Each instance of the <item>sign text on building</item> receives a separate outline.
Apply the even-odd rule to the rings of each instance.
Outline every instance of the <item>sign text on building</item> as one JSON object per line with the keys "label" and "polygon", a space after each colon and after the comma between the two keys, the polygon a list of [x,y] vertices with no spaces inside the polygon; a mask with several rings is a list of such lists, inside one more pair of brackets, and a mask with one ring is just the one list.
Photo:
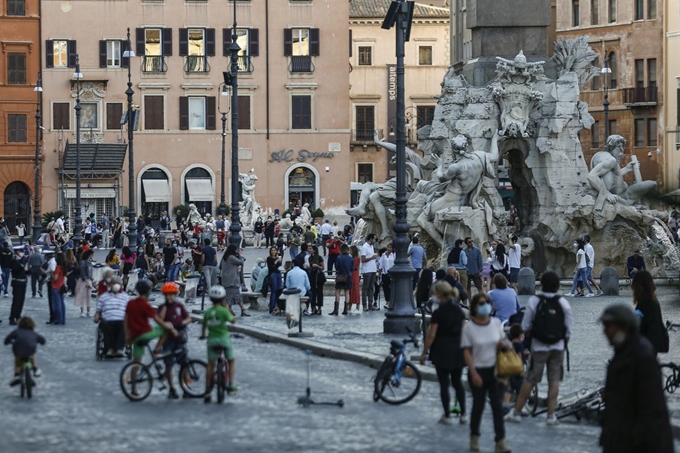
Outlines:
{"label": "sign text on building", "polygon": [[297,151],[297,157],[292,149],[287,150],[283,150],[271,153],[269,162],[293,162],[295,159],[299,162],[305,162],[308,160],[315,161],[320,158],[333,158],[335,153],[333,152],[314,152],[302,149]]}

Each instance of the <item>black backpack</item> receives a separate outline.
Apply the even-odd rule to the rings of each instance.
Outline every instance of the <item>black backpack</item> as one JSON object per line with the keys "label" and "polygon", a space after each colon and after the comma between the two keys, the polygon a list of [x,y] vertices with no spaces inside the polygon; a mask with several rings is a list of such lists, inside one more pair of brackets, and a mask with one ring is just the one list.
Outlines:
{"label": "black backpack", "polygon": [[538,296],[540,300],[537,306],[535,315],[531,331],[531,336],[545,344],[552,345],[566,338],[565,313],[559,301],[561,297],[559,295],[552,298],[547,298],[544,296]]}

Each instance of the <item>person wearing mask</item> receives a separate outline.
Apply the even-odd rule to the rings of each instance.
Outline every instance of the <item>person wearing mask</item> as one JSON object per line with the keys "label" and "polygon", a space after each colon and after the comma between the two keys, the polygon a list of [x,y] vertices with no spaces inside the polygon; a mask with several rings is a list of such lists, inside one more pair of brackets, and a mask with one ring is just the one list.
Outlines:
{"label": "person wearing mask", "polygon": [[121,277],[111,276],[109,283],[110,287],[100,295],[96,307],[96,312],[93,319],[95,323],[100,323],[104,334],[104,342],[107,358],[124,357],[124,327],[125,311],[129,300],[129,296],[123,289]]}
{"label": "person wearing mask", "polygon": [[438,307],[432,315],[429,328],[419,363],[424,366],[429,350],[429,357],[435,367],[440,386],[440,397],[444,412],[438,423],[451,425],[451,405],[449,387],[453,385],[461,411],[459,420],[461,425],[467,423],[468,419],[466,412],[466,394],[461,378],[465,364],[461,347],[461,336],[466,320],[465,315],[457,302],[458,292],[445,281],[435,283],[432,293],[433,300],[438,303]]}
{"label": "person wearing mask", "polygon": [[361,268],[361,274],[363,279],[363,283],[361,289],[361,302],[364,311],[375,310],[378,308],[374,304],[368,306],[373,297],[377,268],[376,260],[378,257],[374,250],[374,245],[376,237],[372,232],[366,238],[365,242],[361,247],[360,254]]}
{"label": "person wearing mask", "polygon": [[447,257],[447,267],[454,267],[458,271],[459,275],[460,281],[464,288],[467,288],[468,279],[467,272],[467,255],[464,251],[465,244],[462,239],[458,239],[454,242],[454,246],[453,248]]}
{"label": "person wearing mask", "polygon": [[241,316],[246,317],[250,316],[244,306],[241,295],[241,278],[239,272],[239,268],[245,264],[246,259],[240,256],[239,250],[234,244],[230,244],[227,248],[223,256],[220,266],[221,284],[226,289],[226,306],[233,312],[233,305],[238,305],[241,310]]}
{"label": "person wearing mask", "polygon": [[204,241],[204,245],[202,249],[202,253],[203,275],[204,273],[206,287],[211,287],[218,282],[217,265],[217,250],[211,246],[211,240],[207,238]]}
{"label": "person wearing mask", "polygon": [[465,251],[467,259],[467,269],[468,277],[467,292],[471,295],[471,285],[474,284],[478,292],[482,291],[483,258],[480,249],[474,245],[474,242],[471,237],[466,237],[464,241],[466,245]]}
{"label": "person wearing mask", "polygon": [[2,247],[0,250],[0,268],[2,272],[2,281],[3,289],[2,287],[4,297],[9,297],[8,292],[10,281],[10,277],[11,273],[12,263],[14,259],[14,253],[10,247],[8,242],[3,242]]}
{"label": "person wearing mask", "polygon": [[656,286],[650,273],[646,271],[639,271],[634,274],[631,285],[636,315],[640,318],[640,334],[648,340],[654,348],[656,353],[664,353],[669,351],[669,343],[668,332],[664,324],[660,306],[656,294]]}
{"label": "person wearing mask", "polygon": [[11,283],[13,291],[11,308],[9,320],[9,325],[16,325],[19,319],[21,318],[27,289],[27,275],[26,268],[27,258],[24,254],[24,247],[21,245],[13,247],[15,255],[11,265]]}
{"label": "person wearing mask", "polygon": [[629,277],[632,278],[636,272],[646,270],[645,262],[641,252],[640,248],[635,248],[633,254],[627,258],[627,272]]}
{"label": "person wearing mask", "polygon": [[75,290],[75,294],[74,305],[80,308],[80,317],[85,317],[85,311],[86,309],[88,318],[90,315],[90,306],[91,292],[93,287],[92,274],[93,265],[90,260],[94,254],[94,250],[89,250],[83,253],[81,260],[78,266],[78,275]]}
{"label": "person wearing mask", "polygon": [[266,266],[265,260],[262,258],[257,258],[256,263],[251,272],[250,281],[250,288],[253,293],[255,290],[260,273]]}
{"label": "person wearing mask", "polygon": [[328,251],[328,275],[331,276],[333,272],[334,267],[340,253],[340,249],[342,242],[335,234],[331,233],[328,240],[326,242],[326,247]]}
{"label": "person wearing mask", "polygon": [[470,421],[470,450],[475,452],[481,450],[479,445],[481,417],[488,397],[492,411],[495,434],[495,453],[510,453],[511,451],[505,440],[505,426],[504,426],[501,389],[495,374],[497,351],[507,348],[504,342],[506,336],[499,320],[490,316],[492,309],[487,296],[483,293],[479,293],[472,298],[470,305],[470,320],[463,328],[461,341],[465,362],[469,369],[468,374],[469,383],[473,398],[473,404]]}
{"label": "person wearing mask", "polygon": [[354,276],[355,261],[350,254],[350,247],[346,244],[342,244],[341,249],[341,253],[337,260],[336,264],[335,295],[334,311],[329,314],[332,315],[338,315],[341,294],[344,293],[344,309],[342,314],[346,316],[349,312],[350,304],[350,291],[352,288]]}
{"label": "person wearing mask", "polygon": [[391,242],[387,246],[385,251],[379,260],[380,276],[381,284],[385,300],[385,309],[392,309],[391,298],[391,278],[389,273],[390,269],[394,266],[394,262],[396,257],[393,250],[394,246]]}
{"label": "person wearing mask", "polygon": [[420,272],[423,268],[426,261],[426,254],[424,249],[419,243],[419,239],[416,235],[412,240],[412,245],[408,252],[408,255],[411,261],[411,264],[415,271],[413,277],[412,290],[415,290],[420,276]]}
{"label": "person wearing mask", "polygon": [[40,246],[34,246],[32,255],[31,253],[27,262],[31,280],[32,297],[36,298],[36,289],[40,297],[43,297],[43,291],[42,291],[45,272],[43,268],[46,262],[44,255],[40,251]]}
{"label": "person wearing mask", "polygon": [[265,245],[267,247],[271,247],[275,245],[275,223],[270,215],[264,225]]}
{"label": "person wearing mask", "polygon": [[589,294],[585,297],[594,297],[595,295],[587,278],[587,268],[585,248],[585,242],[581,239],[577,239],[576,243],[577,247],[576,260],[576,266],[571,291],[564,296],[573,297],[577,295],[576,291],[579,280],[587,287]]}
{"label": "person wearing mask", "polygon": [[603,398],[606,402],[601,423],[602,429],[600,444],[604,453],[640,453],[644,452],[667,453],[674,453],[674,443],[666,401],[662,386],[662,379],[654,348],[646,338],[641,335],[638,329],[638,320],[630,306],[623,304],[615,304],[606,308],[600,318],[604,333],[614,350],[614,355],[608,364]]}
{"label": "person wearing mask", "polygon": [[258,249],[262,247],[262,238],[264,231],[264,224],[261,219],[262,218],[258,217],[255,223],[253,228],[254,234],[254,247]]}
{"label": "person wearing mask", "polygon": [[146,254],[143,247],[139,247],[137,252],[137,256],[135,262],[135,268],[139,271],[138,275],[138,279],[150,278],[149,274],[151,267],[149,260],[149,256],[154,256]]}
{"label": "person wearing mask", "polygon": [[491,304],[495,312],[494,316],[502,322],[507,321],[521,309],[516,291],[508,286],[508,282],[504,275],[499,273],[494,276],[494,281],[495,289],[491,290],[488,294]]}

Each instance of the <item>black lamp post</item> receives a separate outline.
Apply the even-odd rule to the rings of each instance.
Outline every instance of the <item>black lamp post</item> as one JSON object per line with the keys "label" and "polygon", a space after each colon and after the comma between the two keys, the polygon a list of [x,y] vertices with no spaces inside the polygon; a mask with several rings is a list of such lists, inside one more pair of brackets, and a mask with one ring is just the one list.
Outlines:
{"label": "black lamp post", "polygon": [[604,93],[603,107],[604,111],[604,128],[605,134],[604,136],[605,144],[609,136],[609,123],[608,119],[609,107],[610,103],[608,99],[609,81],[610,75],[612,71],[609,66],[609,61],[608,57],[605,57],[604,62],[604,67],[601,69],[601,73],[604,79],[603,81]]}
{"label": "black lamp post", "polygon": [[75,107],[76,119],[76,180],[75,219],[73,227],[73,239],[76,244],[83,240],[82,231],[82,214],[81,191],[81,178],[80,155],[81,133],[80,134],[81,120],[81,114],[80,95],[81,85],[80,81],[84,75],[80,72],[79,57],[76,53],[76,68],[73,77],[76,81],[76,103]]}
{"label": "black lamp post", "polygon": [[226,176],[225,172],[226,150],[226,123],[227,119],[226,116],[229,110],[229,102],[223,111],[221,104],[221,98],[229,96],[227,85],[224,83],[220,85],[220,96],[218,100],[218,109],[221,115],[222,128],[221,149],[221,183],[220,204],[218,208],[218,214],[226,217],[227,207],[225,200],[225,180]]}
{"label": "black lamp post", "polygon": [[[234,1],[234,19],[232,31],[232,42],[229,48],[231,55],[231,72],[223,72],[224,78],[224,84],[232,87],[231,109],[232,115],[231,119],[232,133],[232,147],[231,164],[232,168],[231,191],[231,221],[229,243],[240,247],[241,241],[241,231],[239,207],[239,185],[238,178],[239,174],[238,163],[238,84],[238,62],[240,47],[237,42],[236,1]],[[223,118],[223,126],[225,122]]]}
{"label": "black lamp post", "polygon": [[[131,74],[131,61],[128,61],[128,78],[127,89],[125,93],[127,97],[127,111],[128,133],[128,152],[129,168],[128,172],[129,188],[129,204],[128,213],[129,221],[128,232],[129,248],[136,249],[137,242],[137,228],[135,208],[135,180],[134,165],[133,136],[135,119],[136,115],[133,109],[133,98],[134,90],[132,89]],[[131,47],[130,32],[130,28],[127,28],[127,34],[126,49],[122,56],[129,59],[135,56],[134,52]]]}
{"label": "black lamp post", "polygon": [[406,206],[407,201],[406,194],[405,135],[405,103],[404,88],[405,84],[404,73],[405,42],[409,39],[412,14],[414,2],[401,0],[393,0],[381,28],[389,29],[396,24],[397,92],[396,145],[397,169],[396,173],[397,183],[395,205],[395,214],[396,218],[393,228],[395,235],[393,242],[396,255],[394,266],[390,269],[391,285],[391,300],[394,301],[392,310],[387,311],[384,323],[384,333],[404,333],[406,328],[410,328],[414,331],[418,331],[421,323],[415,316],[413,300],[413,276],[415,271],[409,262],[407,254],[410,241],[408,234],[410,227],[407,221]]}
{"label": "black lamp post", "polygon": [[33,91],[37,93],[35,121],[36,123],[35,152],[34,173],[34,218],[32,227],[33,233],[33,244],[36,244],[41,234],[42,227],[41,225],[39,188],[40,182],[40,138],[41,116],[41,96],[43,90],[41,84],[41,76],[39,72],[36,86]]}

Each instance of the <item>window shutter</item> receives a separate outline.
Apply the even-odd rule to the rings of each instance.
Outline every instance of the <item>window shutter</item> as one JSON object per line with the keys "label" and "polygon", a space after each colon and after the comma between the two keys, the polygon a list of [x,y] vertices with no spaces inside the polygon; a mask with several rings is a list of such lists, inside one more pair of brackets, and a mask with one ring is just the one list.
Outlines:
{"label": "window shutter", "polygon": [[73,68],[76,66],[76,58],[77,50],[76,41],[74,40],[69,40],[68,43],[68,67]]}
{"label": "window shutter", "polygon": [[284,29],[284,56],[292,56],[292,29]]}
{"label": "window shutter", "polygon": [[70,103],[53,103],[52,106],[53,113],[52,122],[52,130],[70,130]]}
{"label": "window shutter", "polygon": [[121,103],[106,103],[106,128],[109,130],[117,130],[121,129],[120,121],[122,116],[123,104]]}
{"label": "window shutter", "polygon": [[99,40],[99,67],[102,68],[106,68],[107,66],[107,41],[103,40]]}
{"label": "window shutter", "polygon": [[129,57],[125,57],[123,56],[124,52],[128,50],[128,41],[126,40],[124,41],[119,41],[120,43],[121,55],[121,66],[122,68],[126,68],[128,67],[130,63],[130,59]]}
{"label": "window shutter", "polygon": [[164,129],[164,109],[163,96],[144,96],[144,128],[147,130],[160,130]]}
{"label": "window shutter", "polygon": [[145,29],[143,28],[137,28],[135,33],[136,37],[136,56],[145,56],[145,42],[146,44]]}
{"label": "window shutter", "polygon": [[249,30],[248,35],[248,42],[249,40],[248,47],[249,47],[248,51],[248,55],[253,56],[259,56],[259,29],[254,28]]}
{"label": "window shutter", "polygon": [[318,56],[320,55],[319,32],[319,28],[313,28],[309,30],[310,42],[310,56]]}
{"label": "window shutter", "polygon": [[53,40],[46,40],[45,52],[46,56],[46,68],[53,68],[54,66],[54,51]]}
{"label": "window shutter", "polygon": [[179,98],[179,114],[180,130],[189,130],[188,105],[188,97],[183,96]]}
{"label": "window shutter", "polygon": [[216,130],[216,97],[206,97],[206,130]]}
{"label": "window shutter", "polygon": [[184,28],[180,28],[179,31],[179,55],[182,56],[187,56],[188,54],[188,29]]}
{"label": "window shutter", "polygon": [[353,55],[353,48],[352,35],[352,31],[350,28],[349,33],[349,57],[352,57]]}
{"label": "window shutter", "polygon": [[172,55],[172,28],[164,28],[162,31],[162,38],[163,44],[162,51],[162,55],[167,57]]}
{"label": "window shutter", "polygon": [[231,30],[227,28],[223,28],[223,56],[227,57],[231,55],[229,49],[231,42]]}
{"label": "window shutter", "polygon": [[250,96],[238,96],[238,110],[239,114],[238,121],[238,130],[247,130],[251,129],[250,118]]}
{"label": "window shutter", "polygon": [[206,45],[205,43],[206,51],[206,56],[215,56],[215,29],[211,28],[205,30],[205,35]]}

